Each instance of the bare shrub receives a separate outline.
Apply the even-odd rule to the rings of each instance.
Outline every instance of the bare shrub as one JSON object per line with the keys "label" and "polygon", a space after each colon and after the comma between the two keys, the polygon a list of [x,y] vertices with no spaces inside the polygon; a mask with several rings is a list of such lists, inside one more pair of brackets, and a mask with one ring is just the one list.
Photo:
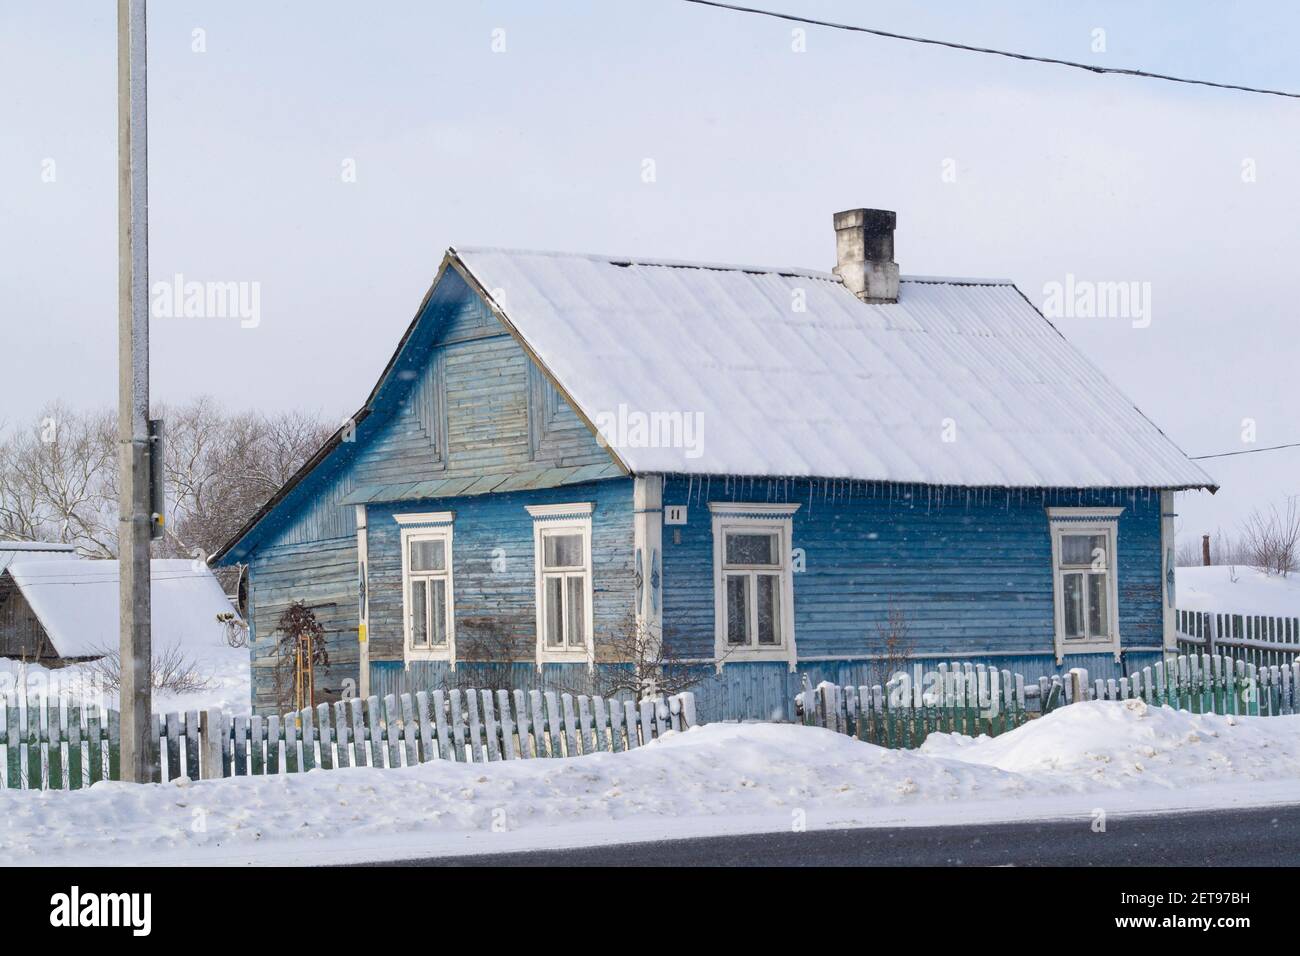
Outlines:
{"label": "bare shrub", "polygon": [[914,641],[910,634],[910,623],[906,612],[891,598],[888,603],[885,618],[877,624],[877,638],[883,653],[872,659],[869,670],[869,684],[884,686],[900,671],[905,672],[914,659]]}
{"label": "bare shrub", "polygon": [[[206,690],[213,686],[215,678],[204,673],[201,664],[194,658],[185,654],[180,644],[175,644],[152,656],[150,681],[153,690],[179,694],[190,693]],[[95,682],[106,691],[121,691],[121,663],[119,651],[114,649],[100,649],[98,658],[87,663],[86,667]]]}
{"label": "bare shrub", "polygon": [[[592,691],[607,698],[623,695],[638,699],[644,696],[673,695],[691,689],[714,675],[714,668],[690,664],[679,654],[680,636],[675,630],[645,624],[630,613],[613,632],[602,636],[599,644],[602,660],[592,677]],[[726,651],[722,661],[731,654]]]}
{"label": "bare shrub", "polygon": [[301,601],[293,601],[279,617],[276,633],[280,635],[276,645],[276,662],[273,673],[274,694],[282,712],[291,705],[295,711],[316,704],[314,675],[317,667],[328,667],[329,659],[324,627],[319,623],[313,610]]}
{"label": "bare shrub", "polygon": [[441,680],[442,689],[510,691],[516,688],[513,664],[516,660],[523,660],[528,637],[518,637],[522,630],[532,626],[524,622],[515,623],[497,618],[483,617],[471,617],[460,620],[457,627],[456,654],[458,662],[467,665],[446,671]]}

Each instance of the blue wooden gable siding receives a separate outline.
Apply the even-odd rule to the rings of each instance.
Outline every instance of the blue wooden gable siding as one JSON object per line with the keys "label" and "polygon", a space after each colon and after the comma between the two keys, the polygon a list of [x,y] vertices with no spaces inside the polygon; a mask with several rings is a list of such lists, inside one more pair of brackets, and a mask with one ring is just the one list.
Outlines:
{"label": "blue wooden gable siding", "polygon": [[[331,695],[343,692],[345,679],[359,684],[359,612],[355,504],[373,487],[408,499],[368,518],[376,536],[369,544],[372,580],[382,591],[372,597],[371,656],[377,667],[401,658],[400,553],[387,536],[392,511],[435,506],[414,496],[421,487],[448,481],[461,492],[496,486],[515,475],[519,486],[537,489],[525,496],[528,503],[601,499],[612,529],[618,525],[614,500],[626,498],[625,511],[631,508],[630,482],[620,494],[593,484],[557,488],[549,499],[549,485],[618,471],[583,423],[459,274],[448,269],[432,290],[419,319],[364,416],[344,441],[291,491],[226,560],[250,563],[250,644],[254,709],[267,713],[277,708],[274,678],[277,618],[292,599],[306,602],[325,626],[331,666],[317,674],[318,686]],[[438,500],[436,508],[456,508],[484,517],[492,508],[469,497]],[[520,503],[523,522],[512,530],[511,548],[526,531],[529,555],[532,548],[531,525]],[[384,570],[398,567],[397,611],[381,589],[392,586]],[[619,561],[597,575],[618,588]],[[529,557],[526,597],[531,606],[533,589]],[[596,593],[597,613],[611,605]],[[523,561],[512,561],[514,573],[524,574]],[[523,600],[521,591],[504,603]]]}

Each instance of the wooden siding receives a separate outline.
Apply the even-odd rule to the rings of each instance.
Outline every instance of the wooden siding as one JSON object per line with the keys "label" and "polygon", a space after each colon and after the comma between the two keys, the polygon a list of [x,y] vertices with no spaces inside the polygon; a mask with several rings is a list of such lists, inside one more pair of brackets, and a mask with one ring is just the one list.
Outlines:
{"label": "wooden siding", "polygon": [[28,602],[11,577],[6,573],[0,573],[0,657],[29,661],[38,661],[46,666],[56,666],[61,662],[43,626]]}
{"label": "wooden siding", "polygon": [[[372,436],[358,439],[353,484],[361,486],[538,472],[539,479],[548,469],[608,464],[612,459],[520,347],[457,273],[449,271],[440,283],[414,336],[384,400],[387,416],[371,425]],[[440,439],[435,433],[440,426],[445,431]]]}
{"label": "wooden siding", "polygon": [[403,659],[403,624],[400,533],[394,514],[427,511],[454,511],[453,571],[457,650],[461,659],[468,657],[475,639],[481,648],[503,641],[515,660],[535,661],[536,630],[533,521],[525,505],[592,502],[593,604],[597,657],[601,650],[601,637],[622,626],[633,608],[632,480],[623,478],[561,488],[371,506],[367,507],[370,599],[369,631],[372,661]]}
{"label": "wooden siding", "polygon": [[[274,711],[274,632],[280,614],[291,599],[312,605],[327,628],[331,665],[316,682],[331,693],[341,690],[345,679],[359,680],[358,619],[355,512],[348,497],[367,485],[408,488],[436,479],[459,479],[459,492],[519,477],[510,485],[542,489],[609,466],[611,459],[553,389],[483,303],[454,271],[446,272],[401,355],[373,400],[373,411],[338,449],[287,496],[254,533],[250,557],[250,604],[254,707],[260,712]],[[496,607],[514,627],[525,613],[532,628],[532,525],[521,503],[602,499],[596,527],[610,521],[609,530],[599,532],[597,547],[612,552],[625,524],[627,555],[599,559],[595,601],[599,629],[611,616],[621,593],[630,587],[631,483],[620,479],[621,490],[592,491],[596,485],[530,492],[476,509],[471,498],[441,500],[437,505],[487,517],[476,542],[489,550],[457,574],[458,610],[465,607],[466,628],[473,628],[472,609],[485,616]],[[371,519],[371,648],[374,659],[401,657],[400,556],[390,511],[379,510]],[[484,584],[480,597],[472,598],[476,574],[490,567],[491,538],[499,536],[512,553],[507,592],[497,599]],[[475,535],[462,538],[458,528],[457,556],[474,554]],[[540,444],[535,443],[532,417],[546,412],[539,424]],[[420,505],[404,501],[399,510],[415,510]]]}
{"label": "wooden siding", "polygon": [[253,706],[255,713],[280,713],[292,705],[290,700],[276,701],[274,672],[277,661],[276,646],[282,635],[276,633],[280,616],[291,601],[301,601],[313,610],[324,629],[330,665],[315,672],[315,682],[320,700],[336,700],[349,688],[355,696],[357,685],[347,686],[345,680],[357,681],[359,676],[357,555],[355,537],[301,544],[286,545],[260,550],[251,565],[249,603]]}
{"label": "wooden siding", "polygon": [[799,659],[881,654],[891,605],[905,616],[914,653],[965,655],[992,653],[1052,654],[1054,634],[1052,564],[1046,505],[1124,505],[1118,528],[1119,623],[1123,647],[1159,647],[1162,642],[1160,511],[1158,492],[957,492],[940,503],[938,489],[856,486],[851,493],[841,484],[832,494],[804,481],[687,481],[675,478],[665,482],[664,505],[688,505],[688,525],[664,527],[664,626],[684,657],[712,657],[714,620],[712,527],[707,501],[788,501],[801,503],[793,519],[793,547],[804,551],[805,571],[794,574],[794,609],[797,650]]}
{"label": "wooden siding", "polygon": [[387,694],[415,693],[421,690],[457,687],[493,688],[583,693],[593,693],[590,672],[585,664],[546,663],[540,672],[532,660],[495,664],[483,664],[475,662],[462,662],[452,672],[445,662],[415,661],[407,667],[396,661],[371,662],[371,693],[381,697]]}

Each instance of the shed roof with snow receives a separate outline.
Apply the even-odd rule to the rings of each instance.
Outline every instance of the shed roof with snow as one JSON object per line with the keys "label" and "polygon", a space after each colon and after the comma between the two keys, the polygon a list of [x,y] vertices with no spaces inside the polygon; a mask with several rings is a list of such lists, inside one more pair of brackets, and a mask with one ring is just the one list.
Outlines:
{"label": "shed roof with snow", "polygon": [[[62,559],[14,560],[5,570],[41,625],[59,658],[95,657],[116,648],[119,642],[119,568],[117,560]],[[225,629],[215,616],[235,611],[211,571],[206,566],[189,560],[156,560],[151,565],[151,625],[155,652],[164,652],[175,646],[185,646],[188,651],[224,640]]]}
{"label": "shed roof with snow", "polygon": [[75,546],[71,544],[44,542],[16,541],[0,541],[0,572],[4,571],[11,564],[16,561],[49,560],[67,560],[75,556]]}

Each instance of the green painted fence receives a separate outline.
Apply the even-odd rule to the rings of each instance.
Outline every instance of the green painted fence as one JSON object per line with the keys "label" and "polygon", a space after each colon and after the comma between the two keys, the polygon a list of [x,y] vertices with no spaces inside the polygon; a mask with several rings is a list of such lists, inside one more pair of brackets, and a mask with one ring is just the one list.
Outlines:
{"label": "green painted fence", "polygon": [[1179,610],[1174,617],[1179,651],[1191,655],[1225,655],[1260,667],[1292,665],[1300,655],[1300,618]]}
{"label": "green painted fence", "polygon": [[798,695],[795,708],[806,724],[832,729],[881,746],[896,748],[917,748],[931,732],[995,736],[1022,725],[1028,719],[1079,701],[1140,699],[1148,703],[1196,713],[1253,716],[1276,716],[1300,713],[1300,662],[1262,666],[1218,654],[1185,654],[1171,657],[1120,679],[1091,680],[1083,667],[1030,684],[1019,674],[971,663],[942,664],[932,669],[916,668],[884,685],[845,687],[825,682]]}
{"label": "green painted fence", "polygon": [[[696,724],[694,695],[688,692],[661,699],[639,701],[533,691],[439,690],[327,703],[280,716],[232,716],[216,710],[153,716],[156,747],[155,781],[289,773],[357,766],[400,767],[441,759],[468,762],[567,757],[600,752],[625,752],[645,745],[668,731],[685,729]],[[119,779],[120,726],[118,712],[54,697],[29,699],[3,698],[0,713],[4,761],[0,782],[7,789],[78,789],[104,779]]]}
{"label": "green painted fence", "polygon": [[[813,688],[806,683],[796,702],[796,710],[805,724],[824,727],[855,736],[860,740],[891,748],[918,748],[930,733],[999,734],[1023,724],[1028,719],[1026,683],[1022,675],[980,665],[956,663],[942,664],[928,671],[917,666],[910,675],[901,675],[885,685],[846,687],[824,682]],[[1051,700],[1050,688],[1045,699]]]}

